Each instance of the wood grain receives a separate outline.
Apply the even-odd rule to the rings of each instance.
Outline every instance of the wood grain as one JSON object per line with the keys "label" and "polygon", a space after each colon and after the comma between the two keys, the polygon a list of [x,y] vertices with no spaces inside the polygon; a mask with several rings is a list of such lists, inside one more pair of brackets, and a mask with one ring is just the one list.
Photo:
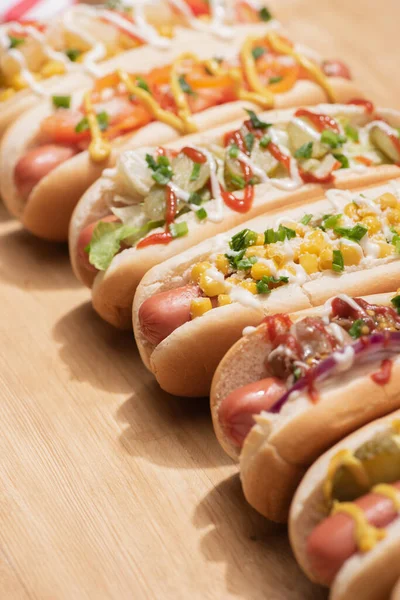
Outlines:
{"label": "wood grain", "polygon": [[[326,598],[326,592],[308,582],[299,571],[290,552],[285,529],[265,521],[245,504],[235,468],[216,443],[210,423],[207,401],[187,401],[162,394],[141,364],[131,336],[115,331],[95,317],[88,302],[89,292],[78,285],[70,271],[66,249],[33,239],[0,210],[0,395],[1,407],[0,456],[0,599],[98,600],[103,599],[199,599],[288,600]],[[345,59],[373,101],[400,109],[400,83],[398,75],[398,28],[400,5],[394,0],[375,2],[371,0],[281,0],[276,11],[295,38],[331,56]]]}

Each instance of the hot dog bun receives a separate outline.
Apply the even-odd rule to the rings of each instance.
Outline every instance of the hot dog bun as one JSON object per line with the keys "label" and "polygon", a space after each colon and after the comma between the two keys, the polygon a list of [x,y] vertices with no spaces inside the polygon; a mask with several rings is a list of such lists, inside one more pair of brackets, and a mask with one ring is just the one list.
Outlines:
{"label": "hot dog bun", "polygon": [[399,580],[395,587],[391,596],[391,600],[400,600],[400,578]]}
{"label": "hot dog bun", "polygon": [[[144,277],[137,289],[133,306],[133,321],[136,340],[144,363],[155,375],[162,388],[172,394],[188,396],[200,396],[209,394],[212,376],[224,354],[228,351],[233,341],[240,339],[244,325],[258,325],[262,315],[290,312],[321,305],[330,298],[340,293],[352,295],[364,295],[387,292],[397,289],[400,275],[400,261],[389,262],[383,261],[380,266],[371,266],[367,271],[356,268],[342,274],[339,278],[334,275],[322,275],[301,285],[291,283],[275,290],[258,304],[258,309],[236,303],[214,309],[197,319],[185,323],[155,347],[145,339],[139,321],[139,309],[146,299],[160,292],[181,286],[188,282],[191,266],[206,259],[215,252],[226,252],[228,239],[243,228],[242,224],[226,234],[205,242],[151,269]],[[274,226],[279,216],[299,221],[307,212],[328,214],[332,206],[326,198],[309,204],[275,211],[247,222],[245,226],[258,232]],[[110,295],[96,295],[96,286],[102,285],[102,278],[117,276],[120,281],[127,280],[130,269],[123,272],[119,265],[128,265],[130,249],[117,256],[108,271],[97,279],[94,289],[94,306],[102,314],[108,314],[117,294],[115,285],[109,287]],[[372,198],[392,189],[391,183],[362,190],[367,195]]]}
{"label": "hot dog bun", "polygon": [[[67,239],[69,219],[64,221],[56,215],[61,212],[58,205],[65,200],[59,193],[59,189],[68,189],[73,171],[75,183],[74,189],[69,192],[69,205],[75,205],[83,191],[99,177],[99,164],[93,169],[88,153],[84,151],[74,158],[73,168],[69,168],[68,161],[54,169],[49,176],[44,177],[32,192],[26,204],[16,189],[13,176],[15,165],[30,145],[37,131],[35,126],[32,131],[32,123],[37,123],[38,118],[50,113],[50,106],[47,102],[47,112],[43,105],[23,116],[21,122],[16,122],[4,138],[0,151],[0,169],[2,173],[1,192],[10,211],[22,220],[26,228],[41,237],[57,241]],[[168,64],[190,47],[195,46],[197,55],[201,58],[216,56],[234,56],[249,34],[256,36],[276,28],[276,23],[264,25],[241,26],[237,31],[234,46],[226,41],[218,40],[209,33],[184,31],[174,40],[174,44],[162,53],[161,65]],[[144,144],[149,145],[164,144],[179,137],[177,130],[165,124],[154,122],[134,133],[117,139],[116,147],[119,152],[123,148],[137,148]],[[299,104],[314,105],[327,99],[323,89],[313,81],[299,80],[290,91],[276,95],[276,108],[282,108]],[[260,108],[254,105],[236,101],[195,114],[194,119],[200,132],[216,126],[222,122],[229,122],[242,116],[244,105],[260,113]],[[352,82],[346,79],[332,77],[329,80],[338,102],[346,102],[360,95],[357,86]],[[142,72],[160,66],[160,52],[147,47],[137,51],[135,56]],[[113,154],[101,167],[106,168],[116,161]],[[15,138],[22,136],[20,131],[24,131],[24,139],[22,143],[15,142]],[[125,61],[125,67],[132,71],[132,60]],[[28,206],[32,200],[32,206],[21,213],[21,206]],[[75,96],[77,102],[81,97],[81,92],[77,92]]]}
{"label": "hot dog bun", "polygon": [[[392,422],[400,417],[400,410],[390,414],[365,426],[347,437],[334,446],[319,458],[307,472],[297,490],[290,509],[289,526],[290,541],[297,560],[310,579],[318,582],[307,557],[306,546],[307,538],[323,517],[324,498],[322,487],[332,457],[339,451],[343,449],[354,451],[375,435],[390,429]],[[398,559],[400,548],[400,519],[397,519],[386,528],[387,536],[366,553],[358,553],[347,560],[335,577],[330,596],[331,600],[350,600],[354,598],[362,598],[368,600],[378,600],[389,597],[393,587],[400,575],[400,563]]]}
{"label": "hot dog bun", "polygon": [[[132,248],[115,257],[107,271],[100,273],[90,272],[81,265],[78,253],[78,242],[81,231],[89,224],[107,214],[108,209],[107,196],[110,189],[110,179],[102,178],[87,191],[76,208],[71,221],[69,241],[71,260],[75,274],[85,284],[93,287],[93,304],[101,316],[115,326],[122,328],[130,328],[130,311],[132,298],[141,278],[151,267],[185,250],[204,239],[236,226],[245,220],[263,212],[273,210],[280,206],[312,201],[322,194],[325,186],[314,184],[307,184],[293,192],[280,190],[270,184],[262,184],[255,186],[255,197],[252,208],[248,213],[242,214],[226,208],[222,223],[199,223],[193,214],[187,216],[187,220],[190,224],[190,232],[188,236],[180,238],[165,247],[151,247],[139,250]],[[368,168],[363,171],[341,170],[337,172],[334,185],[339,188],[361,188],[398,175],[398,167],[393,165],[385,165]],[[242,120],[219,127],[202,134],[196,134],[166,145],[170,148],[180,149],[185,144],[201,145],[220,140],[227,131],[240,127]],[[364,109],[356,106],[320,105],[315,107],[315,112],[324,112],[333,116],[338,114],[351,115],[362,124],[366,118]],[[273,111],[262,113],[261,117],[272,123],[286,122],[294,113],[295,109]],[[376,112],[391,123],[400,125],[400,116],[397,112],[383,109]]]}

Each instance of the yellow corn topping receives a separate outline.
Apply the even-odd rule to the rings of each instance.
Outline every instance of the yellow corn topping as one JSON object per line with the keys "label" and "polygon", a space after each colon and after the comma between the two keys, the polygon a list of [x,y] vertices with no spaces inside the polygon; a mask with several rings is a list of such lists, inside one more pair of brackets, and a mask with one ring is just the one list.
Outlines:
{"label": "yellow corn topping", "polygon": [[212,266],[210,262],[206,261],[198,263],[194,265],[191,271],[191,280],[196,283],[198,283],[201,275]]}
{"label": "yellow corn topping", "polygon": [[221,254],[217,256],[215,263],[216,268],[225,275],[227,275],[229,271],[229,262],[226,256],[222,254]]}
{"label": "yellow corn topping", "polygon": [[396,198],[393,193],[388,192],[379,197],[379,202],[380,204],[382,209],[390,208],[394,208],[398,206],[398,203]]}
{"label": "yellow corn topping", "polygon": [[190,310],[191,318],[193,319],[201,316],[212,309],[212,304],[210,298],[196,298],[191,301]]}
{"label": "yellow corn topping", "polygon": [[84,107],[91,135],[92,140],[89,146],[89,153],[93,161],[97,162],[101,162],[109,158],[112,150],[111,145],[107,140],[103,139],[99,124],[91,100],[91,93],[87,92],[84,97]]}
{"label": "yellow corn topping", "polygon": [[201,274],[198,282],[200,288],[207,296],[212,297],[217,296],[220,294],[224,294],[225,290],[225,283],[216,280],[209,276],[206,271]]}
{"label": "yellow corn topping", "polygon": [[65,65],[61,62],[53,60],[49,60],[43,67],[40,72],[41,76],[46,79],[57,75],[61,75],[65,74],[66,70]]}
{"label": "yellow corn topping", "polygon": [[252,266],[251,271],[251,277],[256,280],[260,280],[265,276],[271,276],[271,269],[266,265],[262,263],[257,262]]}
{"label": "yellow corn topping", "polygon": [[228,305],[232,303],[230,296],[226,294],[220,294],[218,297],[218,304],[219,306],[223,306]]}

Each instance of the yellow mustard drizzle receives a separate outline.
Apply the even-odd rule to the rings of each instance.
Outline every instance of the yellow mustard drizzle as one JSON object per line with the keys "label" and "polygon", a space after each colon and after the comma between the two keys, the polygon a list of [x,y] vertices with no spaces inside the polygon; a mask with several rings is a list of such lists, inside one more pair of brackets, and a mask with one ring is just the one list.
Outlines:
{"label": "yellow mustard drizzle", "polygon": [[295,59],[295,61],[305,69],[306,69],[311,76],[325,91],[330,102],[336,102],[336,97],[332,87],[322,70],[309,59],[296,51],[289,45],[275,32],[269,32],[266,37],[274,50],[280,54],[288,55]]}
{"label": "yellow mustard drizzle", "polygon": [[370,480],[367,472],[362,462],[354,456],[352,452],[346,449],[342,449],[333,456],[328,467],[328,472],[323,485],[323,492],[325,500],[328,506],[331,506],[333,499],[332,497],[333,493],[334,478],[339,468],[346,467],[352,474],[357,482],[362,486],[369,487],[370,485]]}
{"label": "yellow mustard drizzle", "polygon": [[265,109],[272,108],[274,105],[274,96],[264,88],[263,96],[256,92],[246,90],[243,85],[243,76],[240,68],[235,68],[225,69],[221,67],[215,59],[211,59],[204,62],[208,71],[213,75],[218,76],[222,76],[226,75],[231,78],[234,84],[235,93],[238,99],[255,103]]}
{"label": "yellow mustard drizzle", "polygon": [[109,158],[112,149],[110,144],[107,140],[103,139],[102,135],[92,103],[91,98],[91,93],[89,90],[84,97],[84,107],[92,139],[88,151],[93,161],[97,162],[101,162]]}
{"label": "yellow mustard drizzle", "polygon": [[386,497],[390,499],[393,503],[394,507],[396,511],[400,511],[400,493],[393,485],[387,484],[381,483],[383,484],[378,484],[373,487],[371,491],[378,494]]}
{"label": "yellow mustard drizzle", "polygon": [[334,515],[340,513],[348,514],[355,521],[355,540],[358,548],[363,554],[373,549],[377,543],[386,537],[386,531],[375,527],[369,524],[362,509],[351,502],[335,502],[331,514]]}
{"label": "yellow mustard drizzle", "polygon": [[392,427],[396,433],[400,435],[400,419],[397,419],[392,422]]}
{"label": "yellow mustard drizzle", "polygon": [[152,114],[154,118],[173,127],[182,134],[186,133],[185,126],[181,119],[176,115],[161,108],[161,107],[149,92],[135,85],[128,73],[122,70],[118,70],[117,73],[120,79],[125,85],[129,92],[141,101],[147,110]]}
{"label": "yellow mustard drizzle", "polygon": [[244,71],[246,75],[247,81],[251,89],[259,95],[267,105],[265,108],[271,108],[274,106],[275,102],[274,94],[263,85],[258,75],[256,63],[252,51],[254,44],[258,38],[248,37],[241,48],[240,55]]}
{"label": "yellow mustard drizzle", "polygon": [[196,64],[200,62],[198,58],[191,53],[183,53],[173,62],[171,72],[171,79],[170,83],[171,87],[171,91],[175,101],[178,110],[178,114],[181,119],[184,126],[185,133],[193,133],[197,131],[197,127],[193,119],[186,96],[181,87],[179,80],[179,67],[181,62],[187,60],[193,60]]}

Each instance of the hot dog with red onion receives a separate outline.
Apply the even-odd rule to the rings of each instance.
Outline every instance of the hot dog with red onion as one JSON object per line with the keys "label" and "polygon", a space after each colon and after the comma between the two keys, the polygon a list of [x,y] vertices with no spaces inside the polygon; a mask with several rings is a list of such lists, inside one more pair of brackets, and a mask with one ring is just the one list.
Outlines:
{"label": "hot dog with red onion", "polygon": [[371,423],[347,437],[321,456],[305,475],[294,497],[290,512],[289,531],[292,546],[297,559],[304,570],[313,581],[331,587],[331,599],[336,600],[349,600],[353,598],[365,598],[372,600],[388,598],[396,581],[400,576],[400,563],[398,559],[400,548],[400,410]]}
{"label": "hot dog with red onion", "polygon": [[[400,367],[400,295],[384,294],[364,299],[342,294],[331,299],[324,307],[292,314],[268,316],[258,328],[244,336],[228,353],[216,371],[211,392],[211,403],[215,430],[220,443],[232,456],[239,455],[243,490],[248,501],[264,515],[274,520],[285,520],[293,493],[305,470],[324,450],[350,432],[370,421],[400,407],[400,392],[396,383]],[[316,547],[322,537],[320,533],[309,542]],[[329,546],[334,555],[336,548]]]}

